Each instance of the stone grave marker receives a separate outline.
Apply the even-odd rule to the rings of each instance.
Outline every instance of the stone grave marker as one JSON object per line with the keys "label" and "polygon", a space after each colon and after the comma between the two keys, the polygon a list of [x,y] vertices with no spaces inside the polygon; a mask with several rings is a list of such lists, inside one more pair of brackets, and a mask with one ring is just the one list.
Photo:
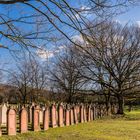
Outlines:
{"label": "stone grave marker", "polygon": [[33,125],[32,123],[33,127],[33,130],[36,131],[40,131],[40,125],[39,118],[40,112],[39,114],[40,110],[40,107],[39,106],[35,106],[34,108],[33,106]]}
{"label": "stone grave marker", "polygon": [[28,115],[27,110],[23,107],[21,111],[20,112],[20,133],[26,133],[28,130]]}
{"label": "stone grave marker", "polygon": [[59,121],[58,122],[60,127],[63,127],[64,125],[63,115],[64,115],[63,107],[62,102],[59,106],[58,113],[59,116],[58,117]]}
{"label": "stone grave marker", "polygon": [[7,123],[7,109],[8,111],[6,104],[4,103],[0,108],[0,124],[2,125],[6,125]]}
{"label": "stone grave marker", "polygon": [[12,108],[8,110],[7,113],[7,129],[8,135],[16,135],[16,113],[15,109],[12,109]]}
{"label": "stone grave marker", "polygon": [[44,115],[43,120],[43,128],[44,130],[48,130],[49,128],[49,108],[47,106],[45,110],[44,109],[44,113],[43,117]]}

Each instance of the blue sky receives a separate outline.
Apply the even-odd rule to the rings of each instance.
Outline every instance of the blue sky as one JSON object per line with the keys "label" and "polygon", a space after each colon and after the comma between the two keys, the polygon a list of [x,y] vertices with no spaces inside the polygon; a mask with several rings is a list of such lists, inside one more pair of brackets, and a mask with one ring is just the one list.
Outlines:
{"label": "blue sky", "polygon": [[[140,6],[136,6],[134,7],[129,8],[127,12],[116,17],[114,19],[118,21],[122,24],[125,24],[129,22],[130,23],[139,23],[140,26]],[[6,63],[8,64],[9,63],[11,67],[15,65],[14,62],[13,58],[9,52],[8,50],[0,48],[0,59],[1,63]],[[7,67],[9,65],[5,66]],[[1,6],[0,9],[1,11]]]}
{"label": "blue sky", "polygon": [[128,12],[126,12],[123,14],[122,14],[115,18],[115,19],[119,20],[122,24],[128,23],[128,22],[136,24],[135,23],[139,21],[140,21],[140,6],[132,6],[134,7],[130,7],[127,11]]}

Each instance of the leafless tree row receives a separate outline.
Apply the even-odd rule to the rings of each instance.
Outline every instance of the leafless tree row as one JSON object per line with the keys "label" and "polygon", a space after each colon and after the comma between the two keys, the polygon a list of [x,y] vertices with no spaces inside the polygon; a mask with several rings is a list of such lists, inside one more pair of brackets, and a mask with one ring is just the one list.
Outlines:
{"label": "leafless tree row", "polygon": [[38,102],[43,95],[42,95],[44,91],[44,88],[46,88],[48,80],[47,78],[47,74],[48,72],[45,67],[41,66],[41,64],[36,60],[32,58],[28,59],[27,58],[24,60],[18,62],[21,62],[17,64],[17,68],[9,73],[8,84],[9,84],[14,87],[11,89],[14,97],[17,101],[17,102],[22,103]]}

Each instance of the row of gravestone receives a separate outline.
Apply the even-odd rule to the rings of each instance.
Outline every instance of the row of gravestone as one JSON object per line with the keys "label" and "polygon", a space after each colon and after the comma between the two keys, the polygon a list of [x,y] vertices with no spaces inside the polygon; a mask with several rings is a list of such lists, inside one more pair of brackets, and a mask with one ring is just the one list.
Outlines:
{"label": "row of gravestone", "polygon": [[[41,107],[37,105],[26,106],[19,108],[21,109],[16,109],[12,107],[7,108],[7,107],[5,104],[0,107],[0,121],[1,125],[5,125],[7,130],[7,134],[10,135],[16,135],[17,131],[17,122],[19,122],[19,129],[20,133],[24,133],[28,132],[28,124],[31,124],[33,132],[34,131],[40,131],[41,129],[40,125],[42,124],[43,126],[43,130],[46,130],[50,128],[48,127],[52,127],[54,128],[58,126],[61,127],[65,125],[67,126],[79,123],[81,123],[94,120],[95,118],[99,118],[105,115],[106,115],[106,110],[104,105],[97,106],[93,105],[82,105],[84,104],[78,105],[74,105],[70,106],[68,105],[64,106],[63,104],[59,104],[57,107],[55,104],[53,104],[49,107]],[[115,106],[111,108],[115,113],[116,109]],[[2,136],[2,132],[0,128],[0,133]]]}

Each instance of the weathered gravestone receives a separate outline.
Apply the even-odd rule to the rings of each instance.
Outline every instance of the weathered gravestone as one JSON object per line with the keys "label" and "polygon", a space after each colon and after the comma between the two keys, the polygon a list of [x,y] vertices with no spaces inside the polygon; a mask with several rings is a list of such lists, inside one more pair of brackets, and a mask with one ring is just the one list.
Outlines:
{"label": "weathered gravestone", "polygon": [[33,113],[34,109],[33,108],[35,107],[35,103],[33,102],[32,104],[28,106],[28,121],[29,123],[33,123]]}
{"label": "weathered gravestone", "polygon": [[53,128],[57,127],[57,117],[56,119],[57,116],[56,111],[56,107],[54,103],[51,108],[51,125]]}
{"label": "weathered gravestone", "polygon": [[88,106],[88,121],[91,121],[91,106]]}
{"label": "weathered gravestone", "polygon": [[70,124],[73,125],[74,125],[74,117],[73,106],[70,110]]}
{"label": "weathered gravestone", "polygon": [[78,124],[78,120],[77,111],[77,106],[74,106],[74,120],[75,124]]}
{"label": "weathered gravestone", "polygon": [[66,113],[65,118],[66,116],[65,121],[65,125],[68,126],[70,125],[70,115],[69,106],[68,105],[66,106],[65,115]]}
{"label": "weathered gravestone", "polygon": [[7,123],[7,109],[8,111],[6,104],[3,104],[0,108],[0,124],[2,125],[6,125]]}
{"label": "weathered gravestone", "polygon": [[80,105],[77,105],[76,107],[77,117],[77,121],[80,122]]}
{"label": "weathered gravestone", "polygon": [[8,110],[7,113],[7,129],[8,135],[16,135],[16,113],[15,109],[12,109],[12,108]]}
{"label": "weathered gravestone", "polygon": [[59,122],[58,113],[58,107],[56,105],[56,126],[58,126],[58,120]]}
{"label": "weathered gravestone", "polygon": [[26,133],[28,130],[28,115],[27,110],[23,107],[20,112],[20,133]]}
{"label": "weathered gravestone", "polygon": [[84,118],[84,122],[87,122],[87,115],[86,106],[84,106],[83,112],[84,116],[83,114]]}
{"label": "weathered gravestone", "polygon": [[43,115],[44,111],[41,109],[40,108],[39,117],[39,121],[41,125],[43,122]]}
{"label": "weathered gravestone", "polygon": [[39,106],[35,106],[34,108],[33,106],[33,122],[32,126],[34,131],[40,131],[40,124],[39,120],[40,108]]}
{"label": "weathered gravestone", "polygon": [[43,119],[43,128],[44,130],[48,130],[49,128],[49,108],[47,106],[44,112]]}
{"label": "weathered gravestone", "polygon": [[64,126],[64,122],[63,117],[64,114],[62,102],[59,106],[58,111],[58,116],[59,114],[58,119],[59,119],[58,122],[59,126],[62,127]]}

